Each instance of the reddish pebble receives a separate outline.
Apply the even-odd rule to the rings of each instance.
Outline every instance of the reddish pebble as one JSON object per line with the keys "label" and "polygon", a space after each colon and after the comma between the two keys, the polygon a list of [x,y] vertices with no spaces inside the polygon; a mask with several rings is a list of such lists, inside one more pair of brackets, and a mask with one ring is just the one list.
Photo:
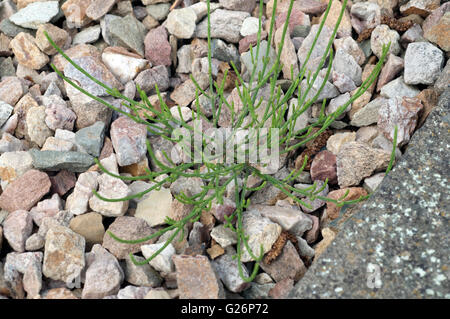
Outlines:
{"label": "reddish pebble", "polygon": [[0,208],[10,212],[18,210],[30,210],[43,196],[49,192],[51,185],[50,179],[46,173],[35,170],[29,170],[24,174],[9,185],[0,196]]}
{"label": "reddish pebble", "polygon": [[62,196],[64,195],[71,189],[75,186],[77,179],[74,173],[64,170],[62,170],[55,175],[50,177],[51,183],[51,192],[54,193],[58,193],[58,195]]}
{"label": "reddish pebble", "polygon": [[311,177],[313,181],[319,180],[324,181],[328,178],[328,184],[337,184],[336,157],[334,154],[327,150],[325,150],[318,153],[314,158],[312,162],[310,171]]}

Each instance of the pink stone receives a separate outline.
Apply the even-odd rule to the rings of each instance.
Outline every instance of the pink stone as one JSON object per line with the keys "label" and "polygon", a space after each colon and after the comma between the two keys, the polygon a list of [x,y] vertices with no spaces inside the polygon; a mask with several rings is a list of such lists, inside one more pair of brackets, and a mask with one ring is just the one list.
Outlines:
{"label": "pink stone", "polygon": [[[291,36],[295,26],[299,26],[300,25],[305,26],[309,26],[310,25],[310,21],[309,16],[304,13],[298,9],[294,8],[291,13],[288,26],[289,30],[289,33]],[[275,23],[275,27],[276,29],[283,28],[287,17],[287,12],[283,12],[277,16]]]}
{"label": "pink stone", "polygon": [[151,30],[146,36],[144,40],[145,50],[145,58],[149,60],[153,66],[162,65],[166,66],[170,66],[172,62],[171,57],[171,46],[168,40],[168,34],[166,28],[163,26],[161,26]]}
{"label": "pink stone", "polygon": [[236,206],[235,201],[233,201],[228,198],[224,197],[223,199],[223,203],[221,204],[214,202],[213,203],[211,207],[211,211],[210,211],[214,216],[216,219],[223,223],[226,223],[225,216],[231,216],[234,212],[236,208]]}
{"label": "pink stone", "polygon": [[0,207],[10,212],[18,210],[30,210],[43,196],[49,192],[51,185],[50,179],[46,173],[33,169],[28,171],[9,185],[0,196]]}
{"label": "pink stone", "polygon": [[377,85],[377,92],[379,92],[384,85],[392,80],[403,70],[404,66],[404,61],[403,59],[392,54],[390,54],[386,63],[383,67],[381,73],[380,73]]}
{"label": "pink stone", "polygon": [[419,112],[424,108],[419,98],[396,97],[388,100],[379,110],[379,119],[377,124],[380,130],[388,140],[393,141],[395,124],[398,126],[397,142],[399,146],[406,144],[410,139],[416,127]]}
{"label": "pink stone", "polygon": [[337,184],[336,161],[336,157],[331,151],[325,150],[318,153],[314,158],[312,162],[310,171],[312,180],[314,181],[318,180],[325,181],[326,178],[328,178],[328,184]]}
{"label": "pink stone", "polygon": [[271,289],[270,290],[268,296],[274,299],[286,299],[288,296],[289,292],[293,289],[294,285],[294,280],[290,279],[291,278],[287,278],[275,284],[275,286]]}
{"label": "pink stone", "polygon": [[4,223],[4,235],[10,245],[15,251],[20,252],[25,252],[25,244],[26,240],[30,235],[32,231],[33,225],[32,218],[30,214],[25,210],[17,210],[10,213],[6,219]]}
{"label": "pink stone", "polygon": [[13,106],[17,103],[24,93],[22,83],[17,77],[5,77],[0,83],[0,100],[5,102],[10,105]]}
{"label": "pink stone", "polygon": [[66,103],[57,103],[60,102],[64,102],[63,100],[57,101],[58,99],[53,98],[54,102],[53,101],[48,103],[45,110],[46,115],[45,122],[48,127],[53,130],[59,129],[68,130],[72,131],[77,117],[75,113],[64,104]]}
{"label": "pink stone", "polygon": [[323,13],[327,7],[328,3],[328,1],[311,0],[299,0],[295,1],[294,6],[303,12],[307,14],[311,14],[316,15]]}
{"label": "pink stone", "polygon": [[141,249],[141,245],[151,244],[155,242],[156,238],[147,241],[139,244],[129,244],[121,243],[113,239],[107,232],[110,232],[120,238],[127,240],[136,240],[151,235],[154,231],[147,223],[145,220],[139,218],[127,216],[122,216],[115,219],[115,220],[109,227],[104,236],[102,245],[118,259],[124,259],[131,253],[138,253]]}
{"label": "pink stone", "polygon": [[146,154],[146,144],[147,130],[145,125],[136,123],[127,117],[125,116],[121,116],[111,124],[111,129],[110,131],[111,139],[117,158],[117,162],[119,166],[125,166],[140,162]]}
{"label": "pink stone", "polygon": [[308,244],[311,244],[317,241],[319,233],[320,233],[320,225],[319,218],[316,216],[309,214],[310,215],[306,215],[313,221],[313,225],[312,228],[305,233],[305,238]]}
{"label": "pink stone", "polygon": [[[257,44],[258,37],[257,33],[245,37],[239,41],[239,53],[241,54],[249,50],[250,46],[255,47]],[[266,39],[267,37],[267,33],[266,31],[262,31],[261,34],[260,41],[262,41]]]}
{"label": "pink stone", "polygon": [[68,191],[74,187],[76,183],[76,177],[74,173],[65,170],[61,170],[57,175],[53,176],[50,177],[51,183],[52,184],[51,188],[51,192],[59,194],[61,196],[65,195]]}
{"label": "pink stone", "polygon": [[180,294],[180,299],[223,299],[225,296],[225,292],[217,274],[207,257],[199,255],[194,257],[185,255],[174,255],[173,259],[176,269],[176,275],[178,287]]}
{"label": "pink stone", "polygon": [[296,249],[293,244],[288,240],[281,253],[277,258],[269,264],[262,262],[260,267],[273,278],[277,282],[287,279],[297,280],[301,279],[307,270]]}
{"label": "pink stone", "polygon": [[432,12],[427,18],[422,25],[424,33],[424,37],[429,41],[436,44],[441,48],[446,51],[450,51],[450,17],[448,13],[450,10],[450,3],[448,2]]}

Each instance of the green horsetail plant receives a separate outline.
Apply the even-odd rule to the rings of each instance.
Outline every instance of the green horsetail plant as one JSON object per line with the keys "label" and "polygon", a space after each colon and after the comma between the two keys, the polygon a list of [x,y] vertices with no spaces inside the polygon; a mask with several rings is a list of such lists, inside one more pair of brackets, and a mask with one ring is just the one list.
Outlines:
{"label": "green horsetail plant", "polygon": [[394,128],[393,146],[391,154],[390,161],[386,170],[385,175],[387,176],[388,174],[391,170],[394,164],[397,145],[398,126],[396,124]]}
{"label": "green horsetail plant", "polygon": [[[223,204],[225,196],[232,197],[236,206],[234,212],[225,217],[225,226],[237,234],[236,256],[240,275],[248,283],[257,275],[264,253],[262,244],[256,253],[250,245],[248,235],[244,233],[243,216],[251,203],[249,195],[271,184],[296,203],[312,208],[301,198],[320,199],[341,206],[358,202],[367,198],[367,196],[351,201],[337,200],[318,195],[326,187],[328,180],[319,188],[316,182],[310,188],[300,189],[291,186],[291,182],[299,176],[306,166],[307,156],[300,169],[295,169],[284,179],[277,179],[270,170],[271,162],[255,163],[248,159],[257,150],[270,145],[280,150],[274,161],[279,161],[280,156],[285,158],[318,136],[346,111],[347,107],[357,99],[373,84],[381,70],[390,45],[383,47],[383,53],[373,71],[349,100],[334,112],[326,116],[324,110],[327,100],[323,101],[319,119],[301,130],[295,130],[296,120],[316,102],[329,77],[333,60],[332,45],[345,11],[347,0],[342,0],[342,9],[317,69],[313,72],[307,70],[307,65],[331,8],[332,0],[328,4],[311,47],[297,75],[291,65],[291,81],[284,93],[278,81],[283,66],[280,61],[294,1],[290,1],[276,58],[271,66],[269,56],[273,37],[278,0],[274,1],[268,36],[269,42],[264,51],[261,39],[262,30],[263,0],[260,0],[259,15],[259,24],[256,47],[249,47],[253,67],[247,71],[247,82],[235,63],[229,62],[237,78],[234,84],[239,98],[239,103],[226,98],[225,86],[228,74],[226,69],[221,83],[214,81],[212,70],[211,31],[211,17],[210,0],[207,0],[207,17],[208,69],[209,88],[207,92],[192,73],[190,78],[196,87],[196,97],[191,107],[192,122],[185,121],[180,106],[169,109],[156,84],[155,89],[160,107],[153,106],[147,95],[141,88],[137,87],[141,102],[127,97],[115,88],[111,88],[92,76],[73,61],[46,35],[49,42],[66,60],[85,76],[105,89],[110,96],[122,100],[122,104],[129,112],[125,111],[90,93],[68,78],[52,64],[54,71],[69,84],[87,96],[140,124],[144,124],[149,134],[177,144],[182,155],[200,154],[200,161],[194,162],[187,160],[175,161],[164,151],[158,156],[147,139],[148,155],[155,167],[154,171],[147,170],[144,176],[121,176],[108,171],[99,160],[94,160],[104,173],[119,179],[128,181],[147,180],[154,184],[146,190],[123,198],[105,198],[94,189],[93,194],[104,201],[117,202],[140,198],[154,190],[159,190],[167,183],[172,183],[181,178],[200,178],[204,183],[201,191],[195,194],[178,193],[173,196],[180,202],[193,207],[188,215],[178,220],[166,218],[166,227],[144,238],[133,240],[125,240],[108,231],[109,236],[122,243],[133,244],[143,243],[171,231],[170,237],[159,250],[141,263],[130,253],[131,260],[137,265],[147,264],[179,236],[183,240],[185,224],[199,220],[203,211],[211,210],[213,203]],[[225,144],[204,133],[195,125],[195,121],[203,121],[213,128],[222,129],[220,121],[225,115],[232,119],[227,127],[228,132]],[[246,252],[255,263],[252,273],[247,277],[244,271],[242,257]],[[319,73],[325,66],[327,70],[320,87],[312,98],[308,98]],[[210,100],[211,114],[206,114],[200,106],[200,94]],[[288,101],[293,98],[297,93],[297,104],[288,117]],[[217,150],[221,143],[227,148],[226,163],[221,152]],[[213,144],[215,151],[207,156],[200,150],[210,148]],[[259,141],[249,148],[243,147],[255,140]],[[261,97],[260,90],[270,93]],[[262,68],[257,72],[258,63],[262,63]],[[306,86],[300,86],[305,79]],[[260,51],[265,55],[261,60]],[[251,183],[250,178],[259,182]]]}

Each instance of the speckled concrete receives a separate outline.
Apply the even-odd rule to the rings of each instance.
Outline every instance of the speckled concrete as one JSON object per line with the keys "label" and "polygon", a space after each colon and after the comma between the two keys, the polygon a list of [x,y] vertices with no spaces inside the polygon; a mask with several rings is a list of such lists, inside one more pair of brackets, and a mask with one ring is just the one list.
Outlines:
{"label": "speckled concrete", "polygon": [[449,232],[450,192],[449,178],[450,120],[450,88],[440,98],[439,104],[433,111],[422,128],[415,133],[404,156],[385,179],[380,187],[355,215],[344,224],[336,239],[313,265],[304,277],[299,281],[290,295],[291,298],[450,298]]}

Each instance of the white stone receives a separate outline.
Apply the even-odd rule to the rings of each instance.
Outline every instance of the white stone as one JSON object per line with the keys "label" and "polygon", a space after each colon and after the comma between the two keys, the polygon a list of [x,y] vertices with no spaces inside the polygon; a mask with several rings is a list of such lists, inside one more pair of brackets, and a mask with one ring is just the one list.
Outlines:
{"label": "white stone", "polygon": [[[253,210],[249,211],[246,211],[243,217],[243,231],[248,237],[249,235],[248,244],[256,258],[260,255],[260,248],[262,245],[264,254],[271,250],[273,244],[278,238],[282,230],[281,226],[272,222],[267,218],[262,216],[258,211]],[[248,262],[253,260],[246,248],[243,248],[241,258],[242,262]]]}
{"label": "white stone", "polygon": [[225,228],[224,224],[220,224],[220,225],[215,227],[212,229],[210,234],[213,239],[223,248],[233,245],[237,243],[237,236],[236,232],[235,232],[229,228]]}
{"label": "white stone", "polygon": [[119,79],[122,84],[125,84],[136,77],[139,72],[140,72],[148,66],[148,61],[139,57],[136,54],[121,52],[118,50],[112,50],[107,48],[103,51],[102,56],[102,60],[112,73]]}
{"label": "white stone", "polygon": [[135,217],[141,218],[145,220],[151,227],[165,224],[166,218],[168,216],[170,216],[172,203],[172,196],[170,190],[165,188],[161,188],[161,190],[154,190],[149,193],[148,197],[138,203],[135,215]]}
{"label": "white stone", "polygon": [[385,176],[385,174],[383,171],[382,173],[378,173],[370,177],[364,179],[363,187],[369,192],[371,193],[375,191],[381,183],[383,180]]}
{"label": "white stone", "polygon": [[346,143],[350,142],[355,141],[356,137],[356,133],[354,132],[344,132],[342,133],[337,133],[333,135],[327,140],[327,144],[326,148],[336,156],[339,152],[341,147]]}
{"label": "white stone", "polygon": [[101,29],[100,25],[95,25],[91,27],[89,27],[84,29],[78,33],[73,37],[72,45],[83,44],[88,44],[96,42],[99,38],[100,37]]}
{"label": "white stone", "polygon": [[[149,263],[155,270],[160,271],[166,273],[170,273],[174,271],[174,264],[171,257],[175,254],[175,249],[170,242],[167,247],[159,253],[156,257],[152,259]],[[141,246],[141,250],[145,258],[149,258],[157,251],[163,247],[166,243],[158,243],[156,244],[145,245]]]}
{"label": "white stone", "polygon": [[445,60],[444,54],[439,48],[428,42],[418,42],[414,43],[410,43],[407,48],[404,60],[404,80],[406,84],[424,84],[429,85],[433,84],[441,73]]}
{"label": "white stone", "polygon": [[259,19],[255,17],[247,17],[243,22],[242,26],[240,30],[240,34],[244,37],[257,33],[259,29]]}
{"label": "white stone", "polygon": [[166,21],[166,27],[169,33],[175,36],[180,39],[191,39],[195,31],[196,26],[196,22],[197,16],[195,12],[192,8],[187,7],[185,8],[172,10],[169,14]]}
{"label": "white stone", "polygon": [[81,174],[80,174],[76,183],[73,193],[67,198],[66,205],[66,209],[70,211],[73,215],[79,215],[87,212],[89,199],[93,196],[92,190],[97,188],[98,184],[97,179],[100,173],[96,172],[86,172]]}
{"label": "white stone", "polygon": [[[98,183],[99,187],[98,194],[103,197],[109,199],[117,199],[127,197],[129,194],[128,186],[121,179],[113,177],[104,173],[97,178]],[[129,200],[125,201],[109,202],[101,199],[94,195],[89,200],[89,205],[93,211],[100,213],[104,216],[111,217],[116,217],[124,215],[128,207]]]}
{"label": "white stone", "polygon": [[22,27],[32,29],[38,29],[40,25],[49,22],[52,18],[58,14],[59,10],[59,1],[48,1],[46,2],[35,2],[31,3],[11,16],[10,20],[15,24]]}
{"label": "white stone", "polygon": [[388,52],[397,55],[400,53],[400,48],[399,41],[400,37],[397,31],[390,29],[387,25],[383,24],[376,27],[373,31],[371,37],[371,48],[374,54],[379,58],[381,57],[382,53],[383,45],[387,45],[390,41],[391,44]]}

